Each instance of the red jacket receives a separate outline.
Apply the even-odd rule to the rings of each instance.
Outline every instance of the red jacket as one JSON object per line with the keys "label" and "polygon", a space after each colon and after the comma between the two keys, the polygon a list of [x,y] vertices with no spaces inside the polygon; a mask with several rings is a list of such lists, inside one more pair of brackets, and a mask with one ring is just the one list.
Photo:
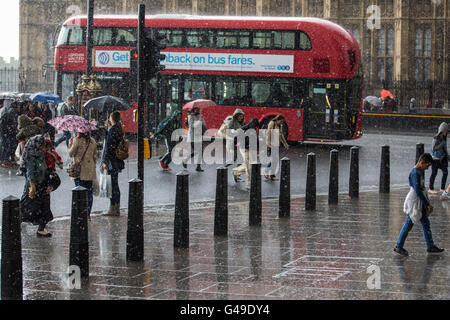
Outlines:
{"label": "red jacket", "polygon": [[46,152],[46,164],[49,169],[53,171],[57,170],[56,169],[56,163],[61,170],[63,168],[62,161],[61,157],[58,154],[54,149],[50,149],[52,150]]}

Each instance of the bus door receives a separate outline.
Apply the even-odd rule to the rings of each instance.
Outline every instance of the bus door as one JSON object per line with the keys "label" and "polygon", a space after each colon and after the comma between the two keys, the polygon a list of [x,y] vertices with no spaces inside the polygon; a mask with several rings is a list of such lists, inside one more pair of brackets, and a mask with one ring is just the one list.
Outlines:
{"label": "bus door", "polygon": [[342,83],[336,82],[315,82],[310,85],[309,98],[304,107],[305,117],[304,126],[305,138],[310,138],[335,139],[337,140],[345,138],[346,129],[345,104],[345,87]]}

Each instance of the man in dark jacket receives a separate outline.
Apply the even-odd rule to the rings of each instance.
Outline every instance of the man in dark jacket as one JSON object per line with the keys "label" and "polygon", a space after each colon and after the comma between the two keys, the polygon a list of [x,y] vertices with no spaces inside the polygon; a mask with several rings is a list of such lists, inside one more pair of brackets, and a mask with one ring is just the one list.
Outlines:
{"label": "man in dark jacket", "polygon": [[171,154],[173,149],[179,141],[172,141],[172,133],[176,130],[181,128],[181,123],[182,115],[179,110],[175,110],[172,114],[156,132],[149,137],[153,139],[156,136],[163,136],[165,140],[167,150],[166,154],[162,156],[159,160],[160,160],[160,165],[163,170],[172,170],[169,166],[172,160]]}
{"label": "man in dark jacket", "polygon": [[0,133],[1,137],[2,145],[0,152],[0,159],[2,167],[11,168],[17,168],[18,166],[15,160],[15,151],[17,147],[17,142],[16,138],[17,130],[17,121],[19,108],[19,104],[17,102],[13,102],[8,106],[4,106],[5,109],[1,118],[0,119]]}

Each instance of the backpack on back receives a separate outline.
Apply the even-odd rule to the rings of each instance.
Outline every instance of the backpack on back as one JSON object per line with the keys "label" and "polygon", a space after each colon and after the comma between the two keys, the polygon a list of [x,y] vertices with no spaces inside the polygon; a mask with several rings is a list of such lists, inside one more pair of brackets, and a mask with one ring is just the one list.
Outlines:
{"label": "backpack on back", "polygon": [[120,160],[126,160],[129,156],[129,150],[128,152],[129,146],[129,142],[127,139],[123,138],[118,147],[116,151],[116,157]]}

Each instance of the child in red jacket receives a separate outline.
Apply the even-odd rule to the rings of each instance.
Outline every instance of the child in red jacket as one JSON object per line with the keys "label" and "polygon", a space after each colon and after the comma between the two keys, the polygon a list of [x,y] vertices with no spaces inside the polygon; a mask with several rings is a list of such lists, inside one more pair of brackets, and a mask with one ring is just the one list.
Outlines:
{"label": "child in red jacket", "polygon": [[52,171],[56,171],[56,166],[57,164],[60,169],[63,169],[63,165],[62,160],[58,153],[56,152],[50,139],[46,137],[46,164],[48,168]]}

